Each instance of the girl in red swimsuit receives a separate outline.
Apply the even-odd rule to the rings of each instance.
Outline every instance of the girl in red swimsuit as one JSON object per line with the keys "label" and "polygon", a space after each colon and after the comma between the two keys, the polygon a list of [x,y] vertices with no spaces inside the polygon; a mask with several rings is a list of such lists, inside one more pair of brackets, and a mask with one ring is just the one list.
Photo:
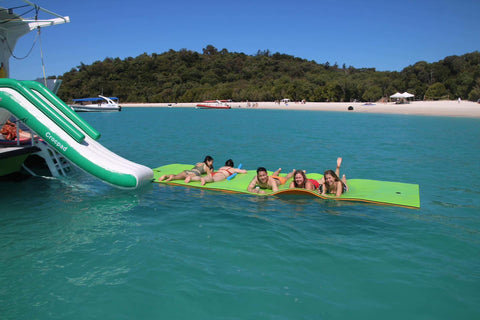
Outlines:
{"label": "girl in red swimsuit", "polygon": [[304,171],[300,170],[296,170],[294,173],[294,178],[292,182],[290,184],[289,188],[302,188],[310,190],[314,190],[319,188],[319,182],[316,180],[307,178]]}

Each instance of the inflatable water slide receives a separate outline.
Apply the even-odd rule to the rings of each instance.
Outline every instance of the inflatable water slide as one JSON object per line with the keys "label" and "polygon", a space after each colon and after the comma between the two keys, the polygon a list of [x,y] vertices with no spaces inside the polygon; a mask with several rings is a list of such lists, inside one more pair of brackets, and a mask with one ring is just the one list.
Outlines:
{"label": "inflatable water slide", "polygon": [[4,108],[20,120],[40,137],[42,143],[46,143],[57,152],[86,172],[110,184],[123,188],[135,188],[152,181],[153,171],[149,168],[123,158],[109,150],[96,141],[101,135],[80,117],[68,106],[52,92],[36,81],[19,81],[12,79],[0,79],[0,108]]}

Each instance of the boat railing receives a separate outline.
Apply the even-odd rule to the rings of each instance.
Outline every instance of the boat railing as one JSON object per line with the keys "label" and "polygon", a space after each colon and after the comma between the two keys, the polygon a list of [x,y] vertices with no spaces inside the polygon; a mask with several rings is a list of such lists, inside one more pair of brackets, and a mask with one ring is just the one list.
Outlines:
{"label": "boat railing", "polygon": [[[35,136],[36,136],[35,132],[25,125],[23,121],[14,117],[13,117],[8,121],[15,124],[15,128],[16,132],[15,138],[11,140],[3,140],[6,142],[0,144],[3,147],[14,146],[12,145],[21,146],[33,146],[35,143]],[[27,139],[22,139],[20,133],[20,129],[22,132],[26,132],[30,134],[30,138],[27,143]],[[0,127],[2,127],[6,124],[1,124]]]}

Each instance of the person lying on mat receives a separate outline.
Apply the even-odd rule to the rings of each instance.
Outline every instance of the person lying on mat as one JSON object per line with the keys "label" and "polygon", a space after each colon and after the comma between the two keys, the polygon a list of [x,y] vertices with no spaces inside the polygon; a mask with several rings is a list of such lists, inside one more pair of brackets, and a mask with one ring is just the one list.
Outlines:
{"label": "person lying on mat", "polygon": [[[342,157],[338,157],[337,160],[337,165],[335,171],[336,176],[339,177],[340,177],[340,169],[342,162]],[[318,182],[320,186],[319,188],[321,188],[325,181],[323,176]],[[345,185],[346,185],[346,179],[345,175],[343,175],[341,180],[342,180]],[[347,188],[348,190],[348,187]],[[320,190],[321,192],[321,189]]]}
{"label": "person lying on mat", "polygon": [[308,179],[306,176],[305,172],[302,170],[296,170],[294,173],[293,177],[294,177],[293,181],[290,183],[289,188],[301,188],[310,190],[314,190],[318,189],[320,185],[318,181],[314,179]]}
{"label": "person lying on mat", "polygon": [[335,172],[332,170],[328,170],[324,172],[324,177],[318,181],[320,185],[319,187],[319,191],[322,195],[329,194],[333,194],[338,197],[345,192],[348,191],[347,180],[344,174],[341,179],[339,178],[340,174],[340,169],[342,162],[342,157],[337,157],[337,164]]}
{"label": "person lying on mat", "polygon": [[[290,183],[289,188],[302,188],[310,190],[315,190],[320,188],[320,186],[324,184],[324,178],[320,179],[321,180],[309,179],[307,178],[304,170],[296,170],[294,174],[294,180]],[[342,159],[340,156],[337,160],[336,174],[339,175]]]}
{"label": "person lying on mat", "polygon": [[236,168],[234,168],[234,163],[232,159],[228,159],[223,167],[219,168],[218,171],[212,172],[204,177],[196,176],[190,176],[185,179],[185,183],[189,183],[191,181],[201,181],[202,186],[208,183],[216,182],[224,180],[236,173],[240,173],[242,174],[247,173],[247,170]]}
{"label": "person lying on mat", "polygon": [[257,174],[252,180],[248,186],[247,191],[255,193],[265,193],[265,189],[269,189],[273,191],[278,191],[278,186],[286,183],[289,179],[293,177],[295,170],[293,170],[284,177],[280,177],[281,168],[274,172],[272,176],[268,176],[267,170],[263,167],[259,167],[257,170]]}
{"label": "person lying on mat", "polygon": [[189,178],[194,177],[201,177],[202,174],[210,174],[213,170],[213,158],[207,155],[203,162],[198,163],[191,169],[182,171],[181,173],[169,175],[162,175],[159,179],[159,181],[163,181],[180,180]]}
{"label": "person lying on mat", "polygon": [[328,170],[324,172],[324,177],[322,178],[323,184],[320,185],[320,191],[322,195],[329,194],[333,194],[337,197],[348,191],[348,187],[346,181],[345,175],[343,175],[341,180],[338,176],[333,170]]}

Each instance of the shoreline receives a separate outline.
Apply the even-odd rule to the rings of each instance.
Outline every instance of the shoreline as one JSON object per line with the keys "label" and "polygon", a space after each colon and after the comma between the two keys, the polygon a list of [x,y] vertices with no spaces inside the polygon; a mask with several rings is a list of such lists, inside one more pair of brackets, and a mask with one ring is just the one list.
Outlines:
{"label": "shoreline", "polygon": [[[247,106],[247,102],[233,102],[228,104],[234,109],[238,108],[247,109],[262,109],[285,110],[331,111],[337,112],[391,114],[414,115],[440,116],[455,117],[480,118],[480,104],[475,102],[467,101],[461,101],[460,103],[456,100],[443,100],[439,101],[415,101],[405,104],[396,104],[393,102],[384,103],[380,102],[369,105],[362,102],[311,102],[301,103],[289,102],[288,104],[271,102],[250,102],[250,105],[256,105],[256,107]],[[150,107],[163,108],[194,108],[198,102],[190,103],[131,103],[121,104],[122,108]],[[347,110],[352,106],[354,110]]]}

